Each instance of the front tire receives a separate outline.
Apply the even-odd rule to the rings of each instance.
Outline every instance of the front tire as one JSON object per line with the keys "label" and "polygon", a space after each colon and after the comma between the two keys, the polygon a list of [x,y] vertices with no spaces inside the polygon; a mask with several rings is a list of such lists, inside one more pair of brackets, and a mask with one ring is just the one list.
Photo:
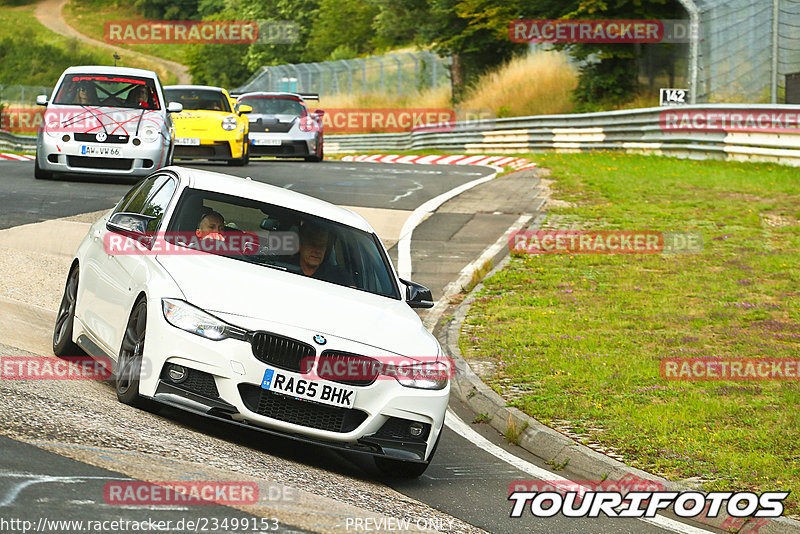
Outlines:
{"label": "front tire", "polygon": [[146,300],[140,299],[134,306],[128,321],[125,331],[117,362],[116,380],[115,387],[118,400],[123,403],[140,408],[147,408],[146,402],[139,396],[139,385],[141,372],[146,329],[147,311]]}
{"label": "front tire", "polygon": [[41,179],[45,180],[52,179],[53,175],[51,172],[45,171],[39,166],[38,159],[38,152],[35,159],[34,168],[34,175],[35,179]]}
{"label": "front tire", "polygon": [[232,166],[245,166],[249,164],[249,145],[248,138],[245,136],[243,146],[243,156],[240,158],[235,158],[228,161],[228,164]]}
{"label": "front tire", "polygon": [[315,154],[312,156],[308,156],[303,159],[308,162],[320,162],[324,159],[323,144],[320,138]]}
{"label": "front tire", "polygon": [[52,343],[53,353],[59,357],[76,356],[84,353],[72,340],[75,311],[79,278],[79,269],[76,265],[71,270],[68,276],[64,292],[58,312],[54,328]]}

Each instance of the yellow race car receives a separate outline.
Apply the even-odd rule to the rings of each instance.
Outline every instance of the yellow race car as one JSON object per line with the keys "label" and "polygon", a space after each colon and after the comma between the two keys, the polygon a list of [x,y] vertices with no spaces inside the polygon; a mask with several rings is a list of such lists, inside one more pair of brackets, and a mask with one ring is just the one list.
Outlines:
{"label": "yellow race car", "polygon": [[237,105],[224,88],[194,85],[172,85],[164,88],[166,102],[175,102],[183,104],[183,112],[172,114],[175,127],[174,159],[190,159],[223,160],[232,165],[246,165],[249,161],[248,135],[249,123],[245,114],[253,110],[247,105]]}

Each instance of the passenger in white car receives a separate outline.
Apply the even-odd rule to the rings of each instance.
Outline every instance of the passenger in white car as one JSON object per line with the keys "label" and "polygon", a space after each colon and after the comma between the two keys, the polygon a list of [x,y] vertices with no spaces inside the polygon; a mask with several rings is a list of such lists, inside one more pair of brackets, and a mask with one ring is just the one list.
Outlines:
{"label": "passenger in white car", "polygon": [[224,232],[226,231],[224,217],[219,213],[215,211],[211,211],[203,215],[198,224],[196,232],[197,237],[204,239],[207,238],[225,241]]}

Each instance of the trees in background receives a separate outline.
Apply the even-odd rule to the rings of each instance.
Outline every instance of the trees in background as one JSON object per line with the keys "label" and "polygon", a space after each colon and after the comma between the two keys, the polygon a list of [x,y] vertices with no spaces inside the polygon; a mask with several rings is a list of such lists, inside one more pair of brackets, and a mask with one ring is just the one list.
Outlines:
{"label": "trees in background", "polygon": [[[526,51],[528,45],[510,42],[508,31],[509,22],[516,19],[672,19],[681,17],[682,12],[677,0],[480,0],[134,0],[139,11],[149,17],[165,19],[229,18],[252,20],[294,21],[299,27],[299,40],[294,44],[192,45],[187,59],[190,70],[197,82],[238,85],[261,66],[344,59],[379,53],[389,49],[410,45],[428,48],[453,58],[452,75],[454,100],[459,102],[468,87],[487,71]],[[558,45],[568,49],[572,56],[583,61],[575,97],[579,103],[620,102],[632,97],[637,90],[639,48],[632,44],[586,44]]]}

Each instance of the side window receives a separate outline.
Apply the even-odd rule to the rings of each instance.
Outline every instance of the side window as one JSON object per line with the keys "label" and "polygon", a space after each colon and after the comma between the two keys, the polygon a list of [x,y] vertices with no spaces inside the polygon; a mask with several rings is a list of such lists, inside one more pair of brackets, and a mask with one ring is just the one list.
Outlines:
{"label": "side window", "polygon": [[149,178],[137,188],[132,189],[114,211],[122,211],[130,213],[139,213],[155,217],[157,218],[149,223],[147,231],[155,231],[175,190],[176,182],[169,175],[161,174]]}
{"label": "side window", "polygon": [[155,176],[148,178],[123,207],[121,211],[132,213],[141,213],[147,199],[154,190],[157,185],[161,185],[167,177],[162,175],[163,176]]}
{"label": "side window", "polygon": [[141,212],[142,214],[157,217],[148,223],[147,231],[152,232],[156,231],[174,193],[176,186],[176,181],[167,177],[167,180],[151,197],[145,204]]}
{"label": "side window", "polygon": [[142,186],[146,182],[150,182],[151,178],[150,180],[144,180],[136,183],[125,195],[113,210],[113,213],[116,213],[126,211],[125,209]]}

